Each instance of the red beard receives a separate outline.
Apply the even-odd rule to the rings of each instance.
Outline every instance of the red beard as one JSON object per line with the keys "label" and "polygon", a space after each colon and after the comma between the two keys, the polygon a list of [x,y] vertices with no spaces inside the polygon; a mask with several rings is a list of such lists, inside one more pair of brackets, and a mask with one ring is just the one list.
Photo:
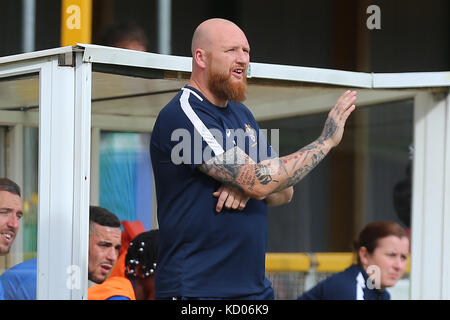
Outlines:
{"label": "red beard", "polygon": [[232,82],[231,79],[232,75],[230,70],[227,75],[214,70],[210,63],[210,67],[208,71],[208,82],[209,88],[212,93],[219,98],[223,100],[231,101],[242,102],[246,99],[247,89],[247,85],[246,70],[243,74],[242,81],[238,82]]}

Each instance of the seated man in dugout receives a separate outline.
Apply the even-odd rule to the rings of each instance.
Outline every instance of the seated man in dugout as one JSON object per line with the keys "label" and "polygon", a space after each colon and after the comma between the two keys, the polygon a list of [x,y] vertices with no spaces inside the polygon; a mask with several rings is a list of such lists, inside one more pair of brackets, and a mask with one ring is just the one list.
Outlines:
{"label": "seated man in dugout", "polygon": [[8,254],[20,227],[20,220],[23,216],[22,207],[22,203],[20,187],[16,183],[9,179],[5,178],[0,178],[0,256]]}
{"label": "seated man in dugout", "polygon": [[[0,256],[3,256],[9,253],[12,245],[19,230],[20,224],[20,220],[23,216],[22,207],[21,191],[19,186],[12,180],[5,178],[0,178]],[[4,289],[0,281],[0,300],[4,300]]]}
{"label": "seated man in dugout", "polygon": [[153,230],[141,233],[131,241],[127,251],[124,268],[125,272],[123,276],[118,275],[114,276],[112,275],[102,283],[90,287],[88,291],[88,300],[152,300],[155,298],[154,281],[154,277],[157,265],[158,239],[158,230]]}
{"label": "seated man in dugout", "polygon": [[[94,206],[90,206],[89,219],[89,250],[88,279],[91,285],[102,283],[107,277],[112,269],[118,258],[119,252],[121,245],[121,236],[120,221],[117,216],[105,208]],[[30,259],[13,267],[0,276],[0,299],[9,300],[36,300],[37,268],[37,259]]]}

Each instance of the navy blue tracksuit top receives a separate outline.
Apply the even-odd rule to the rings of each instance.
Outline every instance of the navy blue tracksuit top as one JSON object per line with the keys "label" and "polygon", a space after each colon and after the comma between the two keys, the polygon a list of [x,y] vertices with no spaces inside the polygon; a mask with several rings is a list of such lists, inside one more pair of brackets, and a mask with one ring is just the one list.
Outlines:
{"label": "navy blue tracksuit top", "polygon": [[352,266],[341,272],[335,274],[320,282],[314,287],[299,297],[298,300],[390,300],[390,295],[386,290],[370,289],[367,284],[368,275],[360,265],[353,265]]}

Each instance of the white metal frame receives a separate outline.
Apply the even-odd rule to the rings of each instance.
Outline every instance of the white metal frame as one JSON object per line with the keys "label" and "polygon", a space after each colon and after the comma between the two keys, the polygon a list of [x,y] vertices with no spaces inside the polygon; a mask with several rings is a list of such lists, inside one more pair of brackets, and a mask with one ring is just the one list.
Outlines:
{"label": "white metal frame", "polygon": [[[91,134],[93,147],[97,148],[100,130],[109,126],[111,118],[123,130],[133,130],[133,123],[121,122],[119,117],[91,115],[92,64],[99,63],[124,66],[159,69],[185,73],[191,71],[191,58],[155,54],[91,45],[80,44],[76,47],[67,47],[9,57],[0,58],[0,78],[36,72],[40,74],[40,86],[39,119],[26,117],[20,112],[0,112],[0,123],[26,125],[39,123],[39,218],[38,253],[38,299],[86,299],[87,285],[88,231],[89,186],[96,186],[96,181],[90,181],[90,174],[96,179],[97,170],[94,166],[90,172],[90,161],[99,155],[90,154]],[[360,88],[359,105],[366,105],[402,99],[414,99],[414,136],[415,156],[413,166],[412,240],[411,299],[450,299],[450,237],[446,231],[450,229],[450,135],[450,72],[411,73],[397,74],[373,74],[301,67],[251,63],[248,77],[264,79],[296,81],[337,86],[333,88],[326,86],[326,94],[314,98],[294,97],[291,104],[309,106],[303,109],[294,107],[283,110],[273,110],[269,104],[260,106],[254,117],[260,120],[327,111],[344,87]],[[57,59],[61,55],[74,55],[74,66],[60,66]],[[14,177],[20,179],[20,168]],[[94,203],[96,195],[91,193]],[[153,124],[154,119],[147,119]]]}
{"label": "white metal frame", "polygon": [[414,113],[414,137],[415,153],[413,165],[412,241],[411,276],[411,299],[450,299],[450,245],[448,231],[450,227],[450,106],[450,96],[448,92],[438,93],[421,92],[416,95]]}
{"label": "white metal frame", "polygon": [[[60,66],[58,62],[58,56],[66,54],[72,55],[73,48],[68,47],[27,54],[10,57],[0,58],[0,78],[37,73],[39,73],[39,162],[38,247],[37,299],[86,299],[87,285],[79,280],[87,277],[89,182],[89,150],[90,132],[85,128],[90,126],[90,64],[80,64],[80,68]],[[79,90],[75,90],[75,83],[80,85]]]}
{"label": "white metal frame", "polygon": [[[24,148],[23,142],[24,140],[24,125],[19,123],[11,125],[10,135],[8,135],[10,150],[9,148],[8,160],[7,175],[20,186],[23,186],[24,178],[23,168]],[[14,265],[22,261],[23,261],[23,219],[20,223],[20,228],[12,247],[9,261],[8,262],[9,265]]]}
{"label": "white metal frame", "polygon": [[72,262],[75,267],[72,271],[73,281],[72,299],[87,299],[87,281],[81,281],[88,278],[89,229],[90,177],[90,167],[91,161],[90,156],[91,148],[90,144],[91,138],[91,112],[92,64],[82,63],[82,54],[77,52],[75,60],[75,100],[73,105],[75,118],[74,161],[74,200],[73,215],[74,223],[72,236],[73,242]]}

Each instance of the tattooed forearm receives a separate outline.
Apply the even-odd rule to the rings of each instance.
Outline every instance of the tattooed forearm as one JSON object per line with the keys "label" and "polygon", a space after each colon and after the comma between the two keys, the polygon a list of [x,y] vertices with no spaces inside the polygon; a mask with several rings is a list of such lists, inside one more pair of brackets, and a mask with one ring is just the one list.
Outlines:
{"label": "tattooed forearm", "polygon": [[239,184],[236,180],[238,173],[238,169],[236,165],[236,167],[228,166],[226,167],[223,165],[213,162],[205,163],[198,168],[204,173],[213,177],[221,182],[225,185],[229,185],[235,188],[240,192],[245,193],[245,191]]}
{"label": "tattooed forearm", "polygon": [[245,192],[244,188],[252,190],[256,182],[255,169],[256,163],[249,158],[243,151],[238,148],[233,148],[222,154],[211,159],[198,168],[203,172],[211,176],[220,181],[223,185],[228,185],[237,189],[241,192]]}
{"label": "tattooed forearm", "polygon": [[327,147],[317,140],[309,145],[290,155],[281,158],[277,158],[263,161],[259,163],[255,163],[247,154],[237,147],[229,150],[223,154],[212,159],[199,167],[201,171],[211,176],[223,184],[233,187],[240,191],[255,197],[262,198],[269,194],[283,190],[298,183],[302,179],[323,159],[328,151]]}
{"label": "tattooed forearm", "polygon": [[273,179],[270,169],[267,166],[263,165],[256,165],[255,168],[255,173],[256,177],[261,184],[266,185],[272,181],[277,182],[277,181]]}
{"label": "tattooed forearm", "polygon": [[326,121],[321,135],[318,140],[319,143],[323,143],[323,141],[330,139],[336,132],[338,128],[338,127],[333,118],[329,117]]}
{"label": "tattooed forearm", "polygon": [[315,168],[320,161],[325,157],[325,153],[324,153],[320,150],[316,153],[312,154],[311,163],[301,166],[293,172],[293,174],[289,176],[285,182],[280,184],[279,185],[273,192],[277,192],[285,189],[296,184],[306,176],[311,170]]}

